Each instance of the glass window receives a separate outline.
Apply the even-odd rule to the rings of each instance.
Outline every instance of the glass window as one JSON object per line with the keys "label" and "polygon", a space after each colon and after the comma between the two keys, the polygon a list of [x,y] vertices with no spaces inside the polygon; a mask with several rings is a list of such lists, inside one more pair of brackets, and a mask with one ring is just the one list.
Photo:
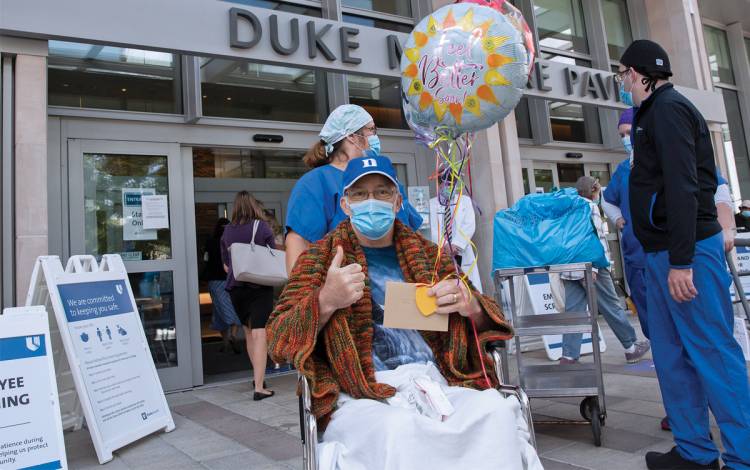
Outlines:
{"label": "glass window", "polygon": [[548,169],[534,169],[534,180],[537,193],[538,192],[542,192],[547,193],[551,191],[554,185],[553,176],[552,170]]}
{"label": "glass window", "polygon": [[408,17],[412,17],[411,2],[408,0],[341,0],[342,7],[351,7],[365,10],[378,12]]}
{"label": "glass window", "polygon": [[86,253],[99,257],[108,253],[119,253],[127,261],[167,259],[171,257],[171,238],[170,229],[143,229],[143,220],[141,212],[141,195],[169,195],[167,160],[166,156],[120,155],[116,154],[84,154],[83,159],[84,181],[84,228]]}
{"label": "glass window", "polygon": [[233,3],[281,11],[304,15],[317,17],[321,17],[321,9],[302,5],[296,5],[277,1],[261,0],[223,0]]}
{"label": "glass window", "polygon": [[541,53],[541,57],[546,60],[572,65],[575,65],[587,67],[591,67],[593,63],[589,60],[579,59],[542,51]]}
{"label": "glass window", "polygon": [[713,82],[718,82],[730,84],[735,83],[733,74],[728,42],[726,32],[720,29],[708,26],[704,26],[704,34],[710,70]]}
{"label": "glass window", "polygon": [[726,89],[718,88],[721,91],[726,110],[728,122],[722,126],[724,141],[724,145],[725,153],[733,155],[737,172],[737,176],[739,181],[741,194],[746,195],[750,194],[750,157],[743,127],[743,120],[740,110],[738,96],[736,91]]}
{"label": "glass window", "polygon": [[128,275],[149,347],[156,367],[158,368],[177,367],[178,361],[173,284],[173,276],[171,271],[130,273]]}
{"label": "glass window", "polygon": [[304,69],[214,58],[201,58],[201,88],[203,108],[203,114],[207,116],[315,123],[322,122],[327,110],[324,74],[310,69]]}
{"label": "glass window", "polygon": [[49,41],[48,74],[48,105],[74,107],[177,114],[182,112],[181,82],[179,56],[168,53],[116,47],[57,41]]}
{"label": "glass window", "polygon": [[589,53],[581,0],[534,0],[534,7],[540,46],[561,50],[585,53]]}
{"label": "glass window", "polygon": [[589,143],[602,143],[601,131],[597,107],[592,105],[584,105],[562,102],[555,102],[549,101],[548,103],[553,140],[558,141]]}
{"label": "glass window", "polygon": [[585,175],[583,164],[562,163],[558,163],[557,166],[559,186],[562,188],[569,187],[574,187],[579,178]]}
{"label": "glass window", "polygon": [[523,97],[514,110],[517,129],[517,136],[520,138],[524,138],[529,139],[533,138],[530,120],[530,113],[528,99],[529,98]]}
{"label": "glass window", "polygon": [[625,0],[602,0],[602,4],[609,54],[611,60],[618,61],[628,45],[632,42],[633,38],[628,14],[627,5]]}
{"label": "glass window", "polygon": [[389,21],[344,13],[342,16],[343,22],[352,23],[360,25],[406,33],[410,33],[414,27],[413,25],[406,24]]}
{"label": "glass window", "polygon": [[590,176],[596,179],[598,179],[602,187],[606,187],[610,181],[610,174],[609,170],[590,170]]}
{"label": "glass window", "polygon": [[219,148],[193,147],[193,171],[196,178],[266,178],[281,179],[299,179],[308,169],[302,160],[305,151],[285,150],[271,150],[239,148]]}
{"label": "glass window", "polygon": [[522,174],[524,190],[524,195],[526,195],[530,193],[530,188],[529,179],[528,168],[523,167],[525,168],[522,168]]}
{"label": "glass window", "polygon": [[373,116],[376,126],[380,128],[408,129],[402,110],[400,78],[379,78],[348,74],[347,79],[350,103],[362,106]]}

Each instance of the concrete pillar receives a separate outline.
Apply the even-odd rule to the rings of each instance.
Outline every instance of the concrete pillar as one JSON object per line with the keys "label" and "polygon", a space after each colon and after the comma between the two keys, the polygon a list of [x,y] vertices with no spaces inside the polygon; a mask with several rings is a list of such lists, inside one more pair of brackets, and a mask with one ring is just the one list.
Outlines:
{"label": "concrete pillar", "polygon": [[48,254],[47,160],[47,57],[20,54],[16,56],[14,76],[15,92],[14,178],[15,188],[15,254],[16,300],[17,304],[23,304],[27,292],[32,269],[37,256]]}
{"label": "concrete pillar", "polygon": [[697,0],[645,0],[645,10],[651,35],[650,39],[660,44],[668,53],[673,74],[672,80],[675,84],[703,90],[712,90],[712,85],[703,35],[701,20]]}

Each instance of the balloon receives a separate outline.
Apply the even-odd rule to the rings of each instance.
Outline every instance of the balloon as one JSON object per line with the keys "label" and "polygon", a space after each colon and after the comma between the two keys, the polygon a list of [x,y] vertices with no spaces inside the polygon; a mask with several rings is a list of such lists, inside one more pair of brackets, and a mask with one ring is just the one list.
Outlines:
{"label": "balloon", "polygon": [[401,69],[404,113],[411,127],[424,135],[435,133],[445,134],[455,138],[462,133],[482,130],[501,120],[513,110],[522,96],[527,80],[528,70],[527,53],[522,36],[505,16],[491,8],[474,4],[461,3],[445,6],[423,19],[414,29],[406,41],[401,61]]}
{"label": "balloon", "polygon": [[524,43],[526,47],[529,69],[531,72],[531,65],[533,64],[536,53],[534,44],[533,35],[528,25],[521,12],[507,0],[457,0],[456,3],[471,3],[490,7],[502,13],[524,37]]}

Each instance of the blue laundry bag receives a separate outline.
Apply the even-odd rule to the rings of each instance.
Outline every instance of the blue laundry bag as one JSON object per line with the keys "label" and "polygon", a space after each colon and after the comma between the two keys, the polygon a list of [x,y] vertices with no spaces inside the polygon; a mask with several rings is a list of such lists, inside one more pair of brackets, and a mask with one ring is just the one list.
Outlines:
{"label": "blue laundry bag", "polygon": [[518,201],[513,207],[499,211],[494,218],[493,269],[544,266],[562,264],[590,262],[597,268],[607,268],[609,263],[592,222],[590,205],[587,200],[579,196],[574,188],[566,188],[552,193],[527,195]]}

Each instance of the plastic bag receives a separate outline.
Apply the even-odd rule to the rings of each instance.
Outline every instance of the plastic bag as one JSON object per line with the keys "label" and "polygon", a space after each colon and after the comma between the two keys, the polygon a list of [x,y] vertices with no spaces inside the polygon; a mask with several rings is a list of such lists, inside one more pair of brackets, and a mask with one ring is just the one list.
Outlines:
{"label": "plastic bag", "polygon": [[607,268],[609,264],[591,219],[591,211],[588,201],[578,195],[575,189],[567,188],[553,193],[526,195],[511,208],[499,211],[494,218],[493,269],[542,266],[562,264],[590,262],[597,268]]}

